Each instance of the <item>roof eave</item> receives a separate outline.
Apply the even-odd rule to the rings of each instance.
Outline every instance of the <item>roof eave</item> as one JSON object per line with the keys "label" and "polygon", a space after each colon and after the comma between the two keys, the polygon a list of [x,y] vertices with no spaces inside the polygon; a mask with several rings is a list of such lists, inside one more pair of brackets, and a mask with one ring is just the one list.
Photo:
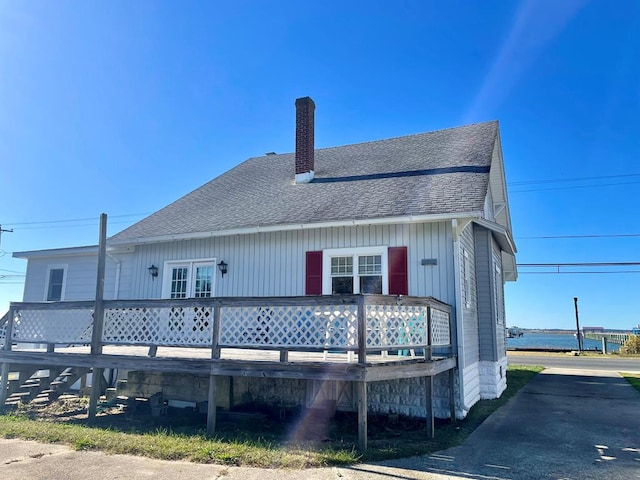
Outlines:
{"label": "roof eave", "polygon": [[368,225],[420,223],[444,221],[461,218],[481,218],[483,212],[465,212],[461,213],[430,214],[361,219],[344,220],[309,223],[259,226],[201,232],[121,239],[109,239],[107,244],[111,246],[122,245],[135,245],[185,240],[201,239],[214,237],[284,231],[303,230],[322,228]]}

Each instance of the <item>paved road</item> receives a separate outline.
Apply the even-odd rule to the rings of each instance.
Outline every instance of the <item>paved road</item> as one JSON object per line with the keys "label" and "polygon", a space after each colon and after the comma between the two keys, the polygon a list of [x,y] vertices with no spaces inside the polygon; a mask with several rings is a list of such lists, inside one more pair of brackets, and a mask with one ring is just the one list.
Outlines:
{"label": "paved road", "polygon": [[520,354],[513,352],[508,352],[508,360],[510,364],[531,365],[538,365],[550,368],[580,369],[584,369],[600,371],[631,372],[640,373],[640,358],[623,358],[615,356],[575,356],[568,354],[543,354],[537,355],[533,353],[524,354]]}
{"label": "paved road", "polygon": [[206,480],[212,479],[253,480],[387,480],[393,479],[418,480],[470,479],[483,480],[527,480],[550,479],[577,480],[613,479],[624,480],[640,479],[640,394],[615,372],[548,369],[533,379],[513,398],[482,424],[462,445],[435,454],[375,464],[362,464],[347,468],[330,468],[306,470],[268,470],[162,461],[128,456],[107,455],[97,452],[74,452],[63,446],[16,440],[0,440],[0,480],[68,480],[159,479]]}

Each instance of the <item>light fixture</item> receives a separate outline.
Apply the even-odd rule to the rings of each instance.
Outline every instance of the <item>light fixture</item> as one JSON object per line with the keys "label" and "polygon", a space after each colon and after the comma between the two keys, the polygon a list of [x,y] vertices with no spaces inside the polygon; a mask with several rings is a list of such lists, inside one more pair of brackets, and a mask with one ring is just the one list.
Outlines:
{"label": "light fixture", "polygon": [[224,261],[220,261],[217,265],[222,275],[223,278],[226,273],[227,273],[227,265]]}
{"label": "light fixture", "polygon": [[158,267],[152,264],[148,269],[149,272],[152,277],[152,279],[158,276]]}

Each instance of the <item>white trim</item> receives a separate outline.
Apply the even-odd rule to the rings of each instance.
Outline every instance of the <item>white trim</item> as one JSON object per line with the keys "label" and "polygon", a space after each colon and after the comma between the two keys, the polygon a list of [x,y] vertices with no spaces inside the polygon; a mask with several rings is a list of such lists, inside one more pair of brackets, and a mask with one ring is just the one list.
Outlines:
{"label": "white trim", "polygon": [[116,265],[115,279],[114,286],[114,294],[113,299],[119,299],[119,291],[121,272],[121,261],[108,252],[106,254]]}
{"label": "white trim", "polygon": [[171,272],[173,268],[183,266],[188,269],[187,286],[187,298],[192,298],[193,291],[192,286],[195,273],[194,265],[198,266],[201,264],[211,264],[213,268],[211,292],[211,297],[215,296],[217,281],[217,260],[214,256],[213,258],[194,259],[174,260],[168,260],[163,262],[162,279],[162,298],[167,299],[171,297]]}
{"label": "white trim", "polygon": [[[322,251],[323,255],[322,274],[322,291],[323,295],[332,295],[331,268],[331,257],[339,257],[352,256],[354,260],[353,264],[354,274],[354,278],[357,277],[357,257],[371,255],[381,255],[382,283],[382,295],[388,295],[389,288],[388,267],[388,246],[385,245],[381,246],[344,248],[332,249],[326,249]],[[354,293],[360,293],[356,291],[358,286],[354,280]]]}
{"label": "white trim", "polygon": [[295,174],[295,183],[298,184],[309,183],[314,177],[314,172],[315,171],[311,170],[303,173]]}
{"label": "white trim", "polygon": [[484,212],[467,212],[456,214],[443,214],[419,215],[353,220],[346,220],[300,224],[292,224],[261,226],[203,232],[198,232],[157,236],[118,240],[109,240],[108,244],[112,247],[118,245],[133,245],[166,242],[177,240],[197,239],[214,237],[283,231],[304,230],[323,228],[356,226],[417,223],[448,221],[455,219],[481,219]]}
{"label": "white trim", "polygon": [[[98,255],[98,248],[97,244],[92,246],[87,246],[73,247],[27,251],[13,252],[12,257],[15,258],[25,258],[23,259],[48,257],[52,258],[56,257],[83,256],[89,256]],[[135,251],[135,247],[132,245],[125,245],[121,246],[107,246],[107,251],[110,253],[131,253]]]}
{"label": "white trim", "polygon": [[462,293],[464,304],[466,309],[471,309],[471,271],[471,264],[468,250],[463,246],[461,246],[462,260],[461,266],[462,270],[461,274],[462,278]]}
{"label": "white trim", "polygon": [[59,301],[64,301],[65,297],[66,283],[67,282],[68,264],[51,264],[47,266],[47,270],[45,280],[45,286],[43,296],[43,301],[48,302],[48,296],[50,281],[51,270],[62,269],[63,271],[63,278],[61,290],[61,295]]}
{"label": "white trim", "polygon": [[461,292],[460,273],[460,250],[461,246],[459,237],[460,233],[458,230],[458,220],[452,219],[453,245],[454,275],[455,307],[456,342],[458,365],[458,398],[460,402],[460,407],[463,412],[461,419],[464,417],[465,405],[465,378],[464,374],[465,362],[464,354],[463,315]]}

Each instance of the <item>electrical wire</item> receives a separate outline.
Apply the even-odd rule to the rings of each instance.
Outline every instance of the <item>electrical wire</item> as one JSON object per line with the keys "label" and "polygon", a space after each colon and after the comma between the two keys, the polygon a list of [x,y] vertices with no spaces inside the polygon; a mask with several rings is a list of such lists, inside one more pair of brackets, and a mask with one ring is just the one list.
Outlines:
{"label": "electrical wire", "polygon": [[586,234],[564,235],[557,235],[537,236],[519,237],[515,237],[515,239],[520,240],[543,239],[569,239],[592,238],[613,238],[636,237],[640,237],[640,233],[632,233],[628,234]]}

